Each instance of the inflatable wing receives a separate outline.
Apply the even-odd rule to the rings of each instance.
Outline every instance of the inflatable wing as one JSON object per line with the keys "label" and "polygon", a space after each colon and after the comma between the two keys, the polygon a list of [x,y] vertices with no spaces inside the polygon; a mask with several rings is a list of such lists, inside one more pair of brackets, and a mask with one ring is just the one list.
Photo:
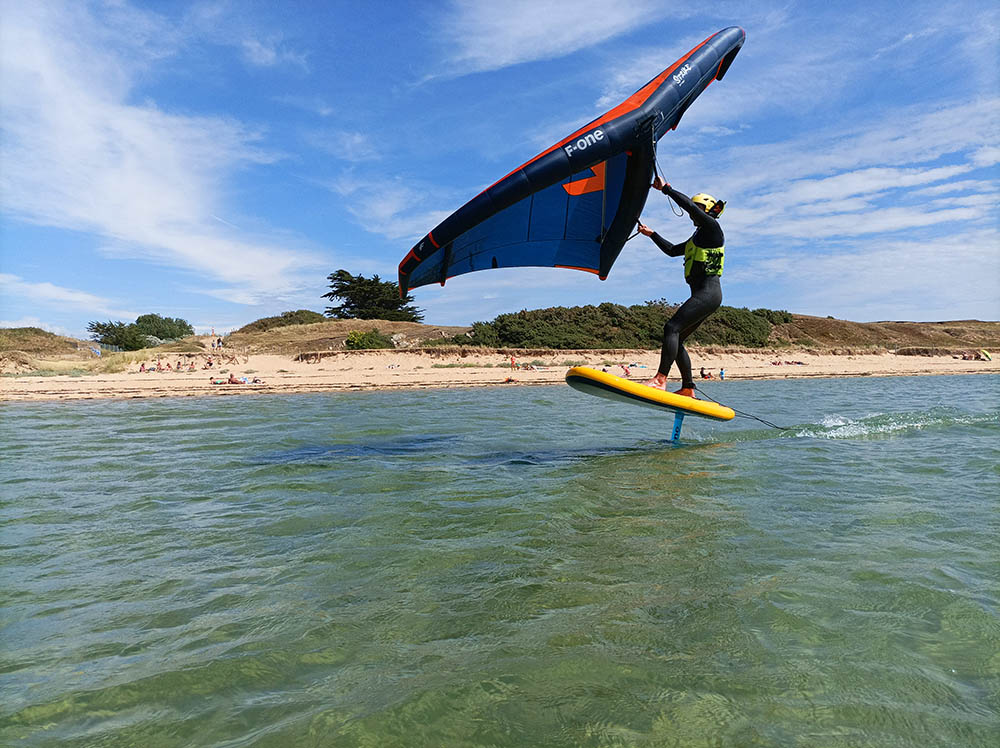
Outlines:
{"label": "inflatable wing", "polygon": [[402,296],[411,289],[477,270],[527,266],[562,267],[590,271],[605,279],[642,212],[654,171],[656,143],[668,130],[676,128],[684,112],[712,81],[721,79],[744,43],[745,30],[732,26],[713,35],[661,73],[625,101],[511,172],[453,213],[419,241],[399,264],[399,288]]}

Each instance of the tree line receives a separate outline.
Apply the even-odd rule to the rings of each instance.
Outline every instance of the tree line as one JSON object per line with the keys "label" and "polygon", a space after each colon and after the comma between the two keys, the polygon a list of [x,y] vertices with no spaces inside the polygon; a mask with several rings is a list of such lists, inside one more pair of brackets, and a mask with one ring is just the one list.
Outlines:
{"label": "tree line", "polygon": [[[502,314],[490,321],[473,322],[470,333],[440,342],[498,348],[600,349],[608,348],[656,349],[661,345],[664,323],[677,307],[663,298],[631,306],[608,303],[575,307],[555,307]],[[330,291],[321,297],[340,304],[328,306],[323,315],[309,310],[300,310],[258,320],[242,328],[240,332],[259,332],[282,326],[317,322],[328,318],[422,322],[423,311],[414,306],[412,295],[400,296],[397,283],[350,273],[342,269],[328,275]],[[751,309],[721,306],[690,338],[691,342],[706,345],[761,347],[766,345],[775,325],[793,321],[791,314],[785,310]],[[147,347],[151,341],[174,339],[194,334],[194,329],[184,320],[147,313],[133,323],[113,322],[91,322],[88,328],[94,340],[132,350]],[[347,342],[351,348],[385,347],[392,342],[375,330],[359,332]]]}
{"label": "tree line", "polygon": [[[308,310],[299,310],[260,320],[245,327],[243,331],[258,332],[282,326],[315,322],[328,318],[337,319],[372,319],[419,322],[423,320],[423,311],[414,307],[412,295],[399,296],[398,283],[381,280],[377,274],[370,279],[340,269],[328,276],[330,291],[321,297],[333,301],[341,301],[339,305],[326,307],[325,316]],[[131,323],[119,321],[91,321],[87,328],[92,340],[126,350],[137,350],[194,334],[194,329],[188,321],[177,318],[164,317],[157,314],[144,314]],[[385,342],[382,338],[369,335],[354,344],[364,347],[366,342]]]}
{"label": "tree line", "polygon": [[137,350],[159,344],[164,341],[178,339],[194,334],[194,329],[186,320],[161,316],[157,314],[140,315],[134,322],[109,321],[105,322],[91,321],[87,328],[91,335],[91,339],[106,345],[116,346],[125,350]]}

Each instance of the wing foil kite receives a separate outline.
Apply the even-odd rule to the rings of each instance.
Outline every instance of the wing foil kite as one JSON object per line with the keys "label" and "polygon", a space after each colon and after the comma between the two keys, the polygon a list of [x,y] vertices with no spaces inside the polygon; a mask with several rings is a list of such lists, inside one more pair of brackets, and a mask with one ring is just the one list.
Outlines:
{"label": "wing foil kite", "polygon": [[721,80],[745,41],[744,29],[731,26],[709,37],[623,102],[527,162],[466,203],[421,239],[399,264],[399,293],[436,282],[443,285],[448,278],[483,269],[531,266],[572,268],[594,273],[605,280],[642,212],[654,171],[656,142],[669,130],[676,128],[685,111],[713,80]]}

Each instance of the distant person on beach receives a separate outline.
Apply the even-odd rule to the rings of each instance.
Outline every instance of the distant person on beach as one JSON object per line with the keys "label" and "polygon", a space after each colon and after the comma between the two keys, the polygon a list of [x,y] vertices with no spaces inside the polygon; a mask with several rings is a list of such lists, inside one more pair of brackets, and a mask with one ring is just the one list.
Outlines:
{"label": "distant person on beach", "polygon": [[695,386],[692,375],[690,358],[683,343],[722,303],[721,277],[723,269],[725,240],[723,231],[717,219],[722,213],[726,203],[701,192],[691,198],[674,189],[657,175],[652,186],[671,198],[689,215],[695,226],[695,233],[684,243],[672,244],[640,222],[638,226],[639,232],[652,239],[659,249],[671,257],[683,256],[685,279],[691,290],[691,296],[674,314],[665,326],[660,362],[656,375],[643,384],[665,391],[670,367],[676,362],[682,378],[681,388],[675,394],[694,397]]}
{"label": "distant person on beach", "polygon": [[230,372],[228,380],[210,378],[210,382],[217,385],[226,384],[246,384],[242,379],[236,378],[234,374]]}
{"label": "distant person on beach", "polygon": [[724,368],[720,368],[720,373],[719,377],[720,381],[725,379],[725,370]]}

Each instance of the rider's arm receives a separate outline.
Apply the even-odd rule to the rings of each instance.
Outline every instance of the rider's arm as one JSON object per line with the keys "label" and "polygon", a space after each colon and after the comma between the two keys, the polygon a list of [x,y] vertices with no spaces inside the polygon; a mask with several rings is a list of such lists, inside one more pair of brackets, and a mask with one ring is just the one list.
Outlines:
{"label": "rider's arm", "polygon": [[699,227],[712,227],[718,225],[716,219],[709,215],[699,206],[691,201],[687,195],[676,190],[667,184],[661,190],[664,194],[670,197],[684,210],[688,213],[694,223]]}
{"label": "rider's arm", "polygon": [[685,244],[673,244],[661,237],[658,233],[654,232],[649,236],[659,249],[667,255],[673,257],[684,255],[684,250]]}

